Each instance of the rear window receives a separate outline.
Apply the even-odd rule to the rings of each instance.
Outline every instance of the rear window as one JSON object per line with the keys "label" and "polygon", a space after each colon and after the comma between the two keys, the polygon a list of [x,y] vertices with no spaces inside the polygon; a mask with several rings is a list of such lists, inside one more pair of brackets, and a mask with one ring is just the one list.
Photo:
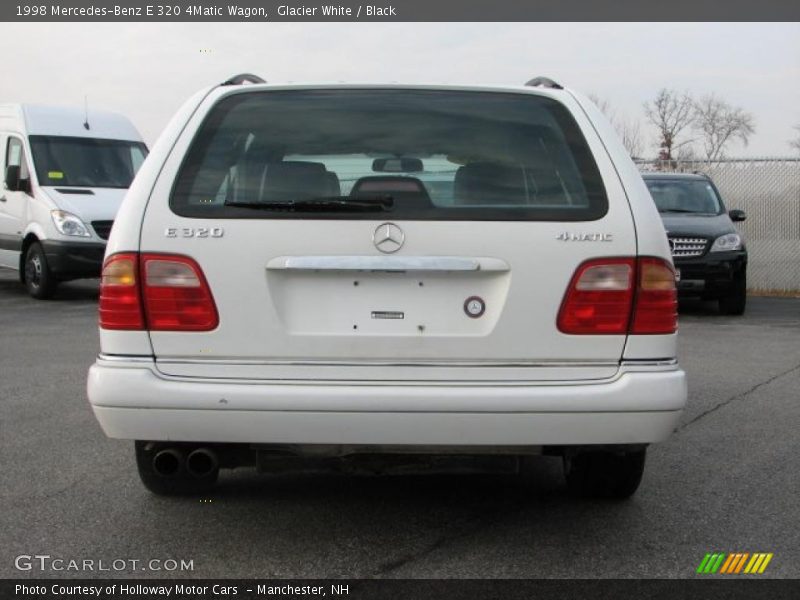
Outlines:
{"label": "rear window", "polygon": [[607,199],[599,171],[580,129],[565,107],[553,99],[530,95],[474,92],[410,90],[296,90],[240,93],[224,98],[213,108],[198,131],[177,176],[170,201],[173,212],[186,217],[241,218],[291,218],[455,220],[544,220],[579,221],[599,219],[607,212]]}

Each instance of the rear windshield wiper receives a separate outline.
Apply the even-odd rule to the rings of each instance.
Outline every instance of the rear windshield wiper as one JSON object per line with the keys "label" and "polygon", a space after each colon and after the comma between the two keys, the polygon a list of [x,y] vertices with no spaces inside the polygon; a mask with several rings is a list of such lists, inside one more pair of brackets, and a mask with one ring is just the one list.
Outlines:
{"label": "rear windshield wiper", "polygon": [[257,202],[226,202],[224,206],[240,207],[267,210],[314,211],[373,211],[377,212],[389,210],[393,207],[394,203],[392,196],[361,196],[354,198],[347,196],[332,196],[297,200]]}

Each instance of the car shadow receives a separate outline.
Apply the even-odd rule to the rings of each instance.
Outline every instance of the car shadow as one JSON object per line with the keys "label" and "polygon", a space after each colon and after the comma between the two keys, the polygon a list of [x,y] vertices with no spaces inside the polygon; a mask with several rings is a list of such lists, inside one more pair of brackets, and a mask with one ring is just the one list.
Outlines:
{"label": "car shadow", "polygon": [[81,280],[63,283],[59,285],[53,298],[54,300],[69,301],[87,301],[85,300],[97,301],[99,293],[99,279],[92,279],[88,280]]}
{"label": "car shadow", "polygon": [[717,300],[705,301],[695,298],[679,299],[679,315],[685,315],[709,317],[721,317],[719,310]]}
{"label": "car shadow", "polygon": [[363,473],[357,474],[326,471],[277,474],[263,474],[249,468],[223,472],[215,489],[207,495],[218,501],[234,504],[255,500],[296,503],[307,497],[324,498],[333,503],[338,499],[348,502],[354,497],[378,499],[386,503],[398,502],[405,506],[419,502],[423,506],[431,502],[451,503],[458,499],[473,504],[513,503],[517,501],[528,503],[533,499],[544,500],[555,497],[562,498],[567,495],[560,458],[538,456],[530,460],[521,473],[511,473],[474,470],[430,472],[412,470],[405,473]]}
{"label": "car shadow", "polygon": [[[69,302],[84,301],[97,301],[99,292],[99,279],[85,279],[60,283],[51,301],[65,301]],[[28,293],[24,285],[20,282],[16,271],[0,269],[0,294],[4,299],[19,298],[29,298]]]}

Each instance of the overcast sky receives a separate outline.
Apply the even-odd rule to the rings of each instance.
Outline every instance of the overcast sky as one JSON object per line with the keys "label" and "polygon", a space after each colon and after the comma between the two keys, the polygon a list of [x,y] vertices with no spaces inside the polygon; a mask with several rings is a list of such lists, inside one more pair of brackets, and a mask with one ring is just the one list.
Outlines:
{"label": "overcast sky", "polygon": [[127,113],[151,145],[175,110],[196,90],[240,72],[253,72],[272,82],[305,81],[464,83],[520,84],[537,75],[548,75],[565,85],[606,99],[620,116],[642,119],[649,156],[654,155],[655,132],[645,126],[642,104],[664,86],[689,91],[698,96],[712,92],[754,114],[757,128],[748,148],[730,147],[730,156],[792,155],[787,142],[794,135],[793,125],[800,123],[800,23],[733,24],[729,23],[654,24],[650,23],[471,23],[382,24],[370,23],[313,24],[307,23],[18,24],[2,23],[0,27],[0,101],[82,105],[86,93],[90,105]]}

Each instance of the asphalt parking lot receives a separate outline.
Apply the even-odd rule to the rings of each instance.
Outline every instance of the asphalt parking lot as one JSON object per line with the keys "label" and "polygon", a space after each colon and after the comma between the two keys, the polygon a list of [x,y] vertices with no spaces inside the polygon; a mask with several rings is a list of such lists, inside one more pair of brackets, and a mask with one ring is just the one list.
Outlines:
{"label": "asphalt parking lot", "polygon": [[566,496],[557,459],[542,458],[532,485],[504,475],[392,476],[367,477],[290,475],[265,477],[248,470],[222,474],[220,487],[206,499],[156,498],[138,483],[131,443],[105,439],[85,398],[85,374],[99,348],[96,332],[96,282],[64,285],[55,301],[38,302],[28,298],[12,273],[0,270],[0,400],[0,455],[2,464],[0,577],[87,576],[93,573],[16,570],[15,556],[44,554],[69,560],[193,560],[192,572],[122,570],[99,573],[95,576],[284,577],[691,577],[706,552],[774,552],[774,557],[763,577],[800,577],[800,345],[800,299],[751,298],[745,317],[719,317],[711,304],[682,305],[679,359],[689,375],[690,403],[677,432],[668,442],[651,448],[643,486],[631,500],[621,503],[581,501]]}

